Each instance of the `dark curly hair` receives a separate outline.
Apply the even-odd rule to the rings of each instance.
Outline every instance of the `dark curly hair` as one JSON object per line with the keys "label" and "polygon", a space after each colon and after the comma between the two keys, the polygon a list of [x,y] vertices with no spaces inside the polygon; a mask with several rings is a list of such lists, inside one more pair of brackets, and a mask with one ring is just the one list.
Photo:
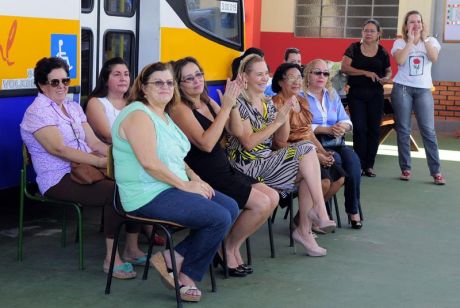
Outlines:
{"label": "dark curly hair", "polygon": [[298,64],[290,63],[282,63],[276,70],[273,76],[271,88],[272,88],[273,92],[278,93],[282,90],[280,85],[279,84],[280,81],[284,79],[286,73],[289,69],[294,68],[298,69],[302,76],[302,69]]}
{"label": "dark curly hair", "polygon": [[69,67],[67,63],[62,59],[58,57],[50,57],[48,58],[44,57],[36,63],[34,70],[34,83],[40,93],[44,93],[43,92],[40,87],[40,85],[45,85],[48,81],[48,75],[52,70],[61,68],[65,70],[68,77],[69,75]]}

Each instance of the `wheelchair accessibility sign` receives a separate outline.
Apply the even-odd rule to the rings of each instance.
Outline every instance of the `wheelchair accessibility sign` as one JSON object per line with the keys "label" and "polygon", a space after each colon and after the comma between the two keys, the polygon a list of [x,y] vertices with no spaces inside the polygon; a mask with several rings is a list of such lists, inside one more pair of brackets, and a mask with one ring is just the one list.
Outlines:
{"label": "wheelchair accessibility sign", "polygon": [[77,35],[55,34],[51,34],[51,56],[59,57],[66,61],[69,66],[70,78],[76,78],[77,66]]}

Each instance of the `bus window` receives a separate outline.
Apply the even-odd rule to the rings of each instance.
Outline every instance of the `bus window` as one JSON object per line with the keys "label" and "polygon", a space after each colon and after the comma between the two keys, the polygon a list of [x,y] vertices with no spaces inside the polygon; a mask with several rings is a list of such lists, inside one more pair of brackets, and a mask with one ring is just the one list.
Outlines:
{"label": "bus window", "polygon": [[198,28],[221,40],[240,46],[242,45],[242,39],[239,21],[241,17],[241,7],[239,6],[237,1],[228,1],[210,0],[206,1],[186,0],[187,13],[191,23]]}
{"label": "bus window", "polygon": [[81,101],[85,102],[87,97],[92,89],[91,84],[92,86],[92,72],[93,50],[93,34],[91,30],[87,29],[82,29],[81,34]]}
{"label": "bus window", "polygon": [[107,31],[104,36],[103,57],[103,62],[104,62],[111,58],[116,57],[120,57],[124,59],[128,64],[131,71],[132,76],[134,76],[133,72],[134,66],[133,56],[134,46],[134,34],[129,31]]}
{"label": "bus window", "polygon": [[134,15],[135,11],[135,0],[105,0],[104,3],[104,8],[106,12],[107,15],[122,16],[131,17]]}
{"label": "bus window", "polygon": [[89,13],[93,10],[94,2],[95,1],[89,0],[81,0],[81,11],[85,13]]}

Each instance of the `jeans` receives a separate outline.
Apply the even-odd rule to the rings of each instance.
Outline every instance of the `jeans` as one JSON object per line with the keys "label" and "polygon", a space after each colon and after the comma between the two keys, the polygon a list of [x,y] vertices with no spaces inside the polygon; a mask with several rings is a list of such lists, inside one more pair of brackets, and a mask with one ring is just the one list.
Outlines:
{"label": "jeans", "polygon": [[239,211],[237,203],[231,198],[217,191],[212,199],[208,199],[198,194],[186,192],[175,188],[171,188],[162,192],[151,201],[142,207],[132,212],[133,213],[140,216],[175,222],[191,229],[191,231],[187,237],[174,248],[176,252],[183,256],[184,259],[181,271],[196,282],[201,280],[221,243],[238,215]]}
{"label": "jeans", "polygon": [[345,170],[347,174],[344,185],[345,209],[348,214],[357,214],[360,206],[360,190],[361,172],[361,168],[360,161],[357,155],[351,148],[345,146],[337,150],[334,154],[334,158],[337,164],[341,164],[343,169]]}
{"label": "jeans", "polygon": [[369,168],[373,168],[379,144],[380,130],[380,126],[384,103],[383,88],[351,88],[347,98],[349,104],[351,120],[353,124],[353,147],[360,160],[362,169],[366,170]]}
{"label": "jeans", "polygon": [[417,122],[422,138],[426,154],[428,167],[431,175],[434,175],[440,172],[440,167],[439,152],[436,134],[434,127],[434,102],[431,89],[410,87],[395,83],[392,90],[391,96],[395,117],[397,137],[399,164],[402,171],[407,170],[411,170],[410,141],[411,125],[411,113],[414,111]]}

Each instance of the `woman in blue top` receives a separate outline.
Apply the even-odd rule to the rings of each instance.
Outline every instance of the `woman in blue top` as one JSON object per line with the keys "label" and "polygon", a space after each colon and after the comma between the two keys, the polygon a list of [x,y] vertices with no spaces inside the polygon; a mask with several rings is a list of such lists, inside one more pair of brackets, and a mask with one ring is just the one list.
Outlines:
{"label": "woman in blue top", "polygon": [[[238,215],[238,206],[234,200],[214,190],[187,166],[184,159],[190,148],[190,144],[186,137],[170,118],[165,109],[171,107],[179,97],[171,66],[158,62],[145,67],[135,80],[128,105],[122,111],[114,123],[112,129],[113,152],[115,165],[115,177],[120,189],[120,195],[124,210],[135,215],[175,222],[191,229],[191,233],[174,248],[179,276],[181,298],[186,301],[199,301],[202,293],[195,285],[195,281],[200,281],[227,232]],[[169,253],[159,253],[153,256],[150,262],[159,272],[165,282],[170,286],[174,286],[174,281],[167,269],[172,267]]]}
{"label": "woman in blue top", "polygon": [[[349,118],[343,107],[340,97],[332,87],[329,77],[330,74],[326,62],[320,59],[316,59],[308,63],[304,71],[304,90],[310,106],[310,110],[313,116],[312,123],[312,129],[315,134],[324,134],[333,138],[342,138],[345,133],[352,130],[352,123]],[[348,175],[345,181],[345,206],[352,228],[359,229],[363,226],[359,214],[360,202],[360,189],[361,167],[359,158],[353,150],[345,146],[338,146],[333,148],[337,153],[334,155],[335,161],[342,165]],[[324,143],[322,147],[327,147]]]}

